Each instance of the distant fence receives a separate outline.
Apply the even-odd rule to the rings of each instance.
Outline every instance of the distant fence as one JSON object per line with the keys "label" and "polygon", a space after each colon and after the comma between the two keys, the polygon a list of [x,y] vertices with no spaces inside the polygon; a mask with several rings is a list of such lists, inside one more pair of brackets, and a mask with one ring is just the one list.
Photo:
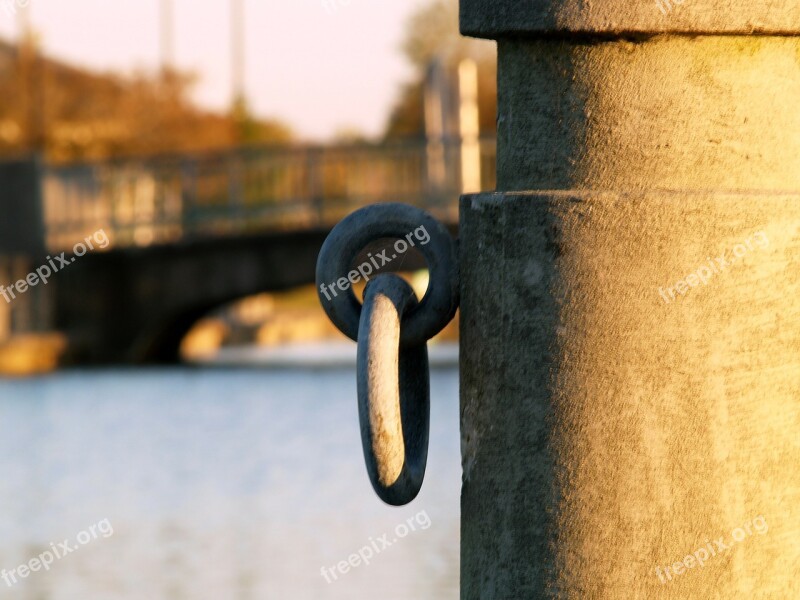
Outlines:
{"label": "distant fence", "polygon": [[482,190],[495,188],[495,139],[481,140],[472,155],[480,158],[469,167],[465,166],[463,147],[460,141],[367,144],[314,147],[249,149],[197,156],[115,161],[44,167],[42,187],[46,243],[49,250],[66,249],[93,231],[104,227],[116,247],[172,243],[184,239],[240,235],[273,230],[294,230],[331,225],[359,206],[382,201],[398,201],[421,206],[443,218],[457,219],[457,199],[464,190],[465,168],[479,169]]}

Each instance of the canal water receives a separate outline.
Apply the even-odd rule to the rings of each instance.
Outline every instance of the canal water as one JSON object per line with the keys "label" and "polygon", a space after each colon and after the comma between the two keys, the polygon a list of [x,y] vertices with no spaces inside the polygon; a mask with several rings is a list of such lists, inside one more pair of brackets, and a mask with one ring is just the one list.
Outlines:
{"label": "canal water", "polygon": [[431,443],[426,481],[419,497],[409,506],[398,508],[384,506],[372,492],[365,473],[358,432],[355,381],[353,367],[296,367],[278,370],[221,368],[130,371],[71,371],[33,379],[0,381],[0,571],[0,598],[35,600],[260,600],[349,599],[445,600],[458,598],[460,465],[458,426],[457,369],[433,369]]}

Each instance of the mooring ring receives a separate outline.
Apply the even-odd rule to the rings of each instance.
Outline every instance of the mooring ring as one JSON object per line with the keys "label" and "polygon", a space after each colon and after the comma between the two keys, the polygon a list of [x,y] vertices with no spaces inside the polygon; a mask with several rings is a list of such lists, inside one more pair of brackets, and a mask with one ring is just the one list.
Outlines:
{"label": "mooring ring", "polygon": [[397,506],[408,504],[417,496],[422,485],[426,467],[429,440],[430,406],[429,368],[426,342],[400,348],[404,314],[418,306],[413,289],[401,277],[391,274],[382,274],[370,281],[366,287],[358,337],[357,372],[358,401],[362,446],[369,477],[376,494],[386,503]]}
{"label": "mooring ring", "polygon": [[[352,290],[348,276],[359,271],[351,271],[351,266],[360,251],[373,241],[383,238],[396,238],[409,244],[414,233],[421,230],[431,237],[423,246],[418,240],[414,247],[422,253],[426,260],[430,274],[428,289],[423,299],[405,315],[401,335],[401,346],[415,346],[425,342],[441,331],[453,318],[459,303],[459,272],[456,242],[444,226],[427,212],[409,205],[394,203],[383,203],[365,207],[354,212],[334,227],[324,243],[318,258],[316,273],[316,283],[323,308],[336,327],[351,339],[358,340],[361,305]],[[336,283],[343,279],[348,280],[343,291]]]}

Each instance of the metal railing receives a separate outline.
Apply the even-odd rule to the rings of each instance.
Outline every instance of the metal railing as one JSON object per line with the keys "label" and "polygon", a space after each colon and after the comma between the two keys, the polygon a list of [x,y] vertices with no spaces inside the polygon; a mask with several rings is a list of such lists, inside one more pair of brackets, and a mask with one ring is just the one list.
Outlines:
{"label": "metal railing", "polygon": [[463,145],[458,140],[433,143],[422,141],[370,145],[366,144],[320,147],[258,148],[186,157],[161,157],[45,167],[43,187],[46,242],[50,250],[65,250],[88,234],[103,228],[117,247],[175,243],[181,240],[243,235],[268,231],[288,231],[331,226],[352,210],[372,202],[399,201],[424,208],[440,218],[451,221],[457,218],[457,204],[466,168],[480,169],[481,189],[494,189],[496,141],[488,139],[479,141],[480,166],[462,164]]}

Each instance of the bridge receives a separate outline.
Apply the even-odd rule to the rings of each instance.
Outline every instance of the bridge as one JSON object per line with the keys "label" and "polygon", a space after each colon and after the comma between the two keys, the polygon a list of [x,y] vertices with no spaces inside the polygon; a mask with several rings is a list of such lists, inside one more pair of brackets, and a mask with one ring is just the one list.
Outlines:
{"label": "bridge", "polygon": [[[37,330],[62,332],[68,341],[67,361],[80,364],[176,362],[181,340],[196,321],[219,306],[256,293],[285,290],[313,282],[317,252],[331,227],[350,212],[363,205],[387,201],[406,202],[426,209],[455,229],[457,225],[457,200],[468,181],[489,190],[495,183],[495,141],[488,138],[471,147],[457,140],[282,148],[245,149],[194,156],[172,156],[51,166],[35,159],[0,165],[0,205],[6,217],[0,225],[0,283],[8,288],[48,264],[63,252],[68,266],[53,274],[46,285],[31,286],[9,303],[0,300],[0,337]],[[85,252],[80,244],[101,230],[109,243]]]}

